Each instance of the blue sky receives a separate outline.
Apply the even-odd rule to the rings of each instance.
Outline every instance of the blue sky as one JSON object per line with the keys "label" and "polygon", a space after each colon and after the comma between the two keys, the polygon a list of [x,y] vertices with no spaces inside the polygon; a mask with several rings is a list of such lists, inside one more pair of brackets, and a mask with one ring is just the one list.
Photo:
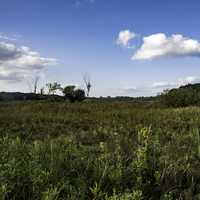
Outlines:
{"label": "blue sky", "polygon": [[[37,72],[41,74],[40,88],[47,82],[59,81],[62,85],[72,84],[76,84],[83,88],[82,78],[85,73],[90,77],[93,86],[91,96],[121,95],[140,96],[154,95],[166,88],[177,87],[181,84],[197,82],[200,80],[200,31],[199,26],[200,12],[200,1],[196,0],[169,0],[165,1],[157,0],[42,0],[1,0],[0,13],[0,43],[0,74],[0,90],[15,91],[28,91],[29,89],[27,82],[31,82]],[[133,38],[124,39],[122,33],[121,43],[119,42],[119,32],[128,31],[126,35],[134,34]],[[9,53],[9,57],[3,58]],[[135,59],[130,59],[135,55]],[[178,35],[182,37],[173,37]],[[144,43],[145,36],[147,39]]]}

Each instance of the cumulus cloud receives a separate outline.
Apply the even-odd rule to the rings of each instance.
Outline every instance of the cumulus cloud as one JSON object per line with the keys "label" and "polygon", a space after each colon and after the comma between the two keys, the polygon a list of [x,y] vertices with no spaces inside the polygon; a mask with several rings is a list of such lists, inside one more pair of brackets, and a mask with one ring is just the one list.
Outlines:
{"label": "cumulus cloud", "polygon": [[37,73],[44,69],[45,67],[56,64],[57,62],[58,61],[54,58],[47,58],[43,57],[37,52],[30,50],[30,48],[24,46],[18,47],[14,44],[2,42],[0,42],[0,80],[9,81],[20,81],[24,79],[25,78],[31,77],[34,73]]}
{"label": "cumulus cloud", "polygon": [[132,58],[134,60],[144,60],[151,59],[168,56],[170,57],[181,56],[200,56],[200,42],[196,40],[185,37],[183,35],[179,34],[173,34],[172,36],[168,37],[163,33],[158,33],[143,38],[143,42],[141,46],[134,54]]}
{"label": "cumulus cloud", "polygon": [[19,56],[20,56],[21,52],[20,49],[15,46],[15,45],[3,42],[0,42],[0,62],[2,61],[15,59],[16,58]]}
{"label": "cumulus cloud", "polygon": [[119,32],[118,37],[116,42],[117,44],[122,46],[125,47],[129,47],[130,43],[129,45],[130,40],[134,39],[136,36],[136,34],[135,33],[130,31],[131,30],[123,30]]}

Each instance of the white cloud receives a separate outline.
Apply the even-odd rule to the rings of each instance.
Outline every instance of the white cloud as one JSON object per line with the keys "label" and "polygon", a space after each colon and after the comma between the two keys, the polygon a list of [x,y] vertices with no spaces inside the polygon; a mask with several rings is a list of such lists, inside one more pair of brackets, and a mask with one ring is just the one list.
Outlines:
{"label": "white cloud", "polygon": [[187,76],[189,77],[179,78],[175,81],[170,81],[172,82],[166,81],[154,82],[151,87],[154,88],[166,89],[175,88],[179,87],[184,85],[191,84],[199,83],[200,81],[200,77],[191,76]]}
{"label": "white cloud", "polygon": [[2,42],[0,42],[0,62],[7,60],[11,60],[16,58],[21,55],[21,52],[19,48],[18,48],[13,44]]}
{"label": "white cloud", "polygon": [[136,34],[135,33],[130,31],[131,30],[123,30],[119,32],[118,36],[117,41],[116,41],[118,45],[120,45],[124,47],[129,47],[129,44],[130,40],[134,39],[136,36]]}
{"label": "white cloud", "polygon": [[148,83],[134,86],[130,85],[128,87],[114,88],[109,88],[101,93],[105,96],[130,96],[134,97],[145,96],[154,96],[159,94],[165,90],[168,89],[177,88],[184,85],[191,84],[200,83],[200,76],[188,76],[184,77],[175,79],[177,80],[171,81],[157,81],[152,83]]}
{"label": "white cloud", "polygon": [[199,83],[200,81],[200,77],[194,76],[190,76],[183,78],[179,78],[178,80],[178,84],[179,86],[188,84],[192,84]]}
{"label": "white cloud", "polygon": [[135,86],[131,86],[129,87],[110,88],[107,88],[106,91],[103,91],[103,96],[114,96],[112,97],[117,96],[137,96],[139,95],[140,97],[140,87],[139,89]]}
{"label": "white cloud", "polygon": [[158,82],[154,82],[152,85],[152,88],[172,88],[177,86],[177,84],[172,82],[162,81]]}
{"label": "white cloud", "polygon": [[132,58],[134,60],[142,60],[151,59],[168,56],[172,57],[179,56],[200,56],[200,42],[196,40],[185,37],[180,34],[173,34],[172,36],[168,37],[163,33],[158,33],[143,38],[143,43],[139,49],[135,52]]}
{"label": "white cloud", "polygon": [[26,78],[30,77],[35,73],[39,74],[38,73],[42,71],[45,67],[56,64],[57,60],[54,58],[47,58],[40,56],[39,52],[31,51],[30,48],[24,46],[18,47],[14,44],[7,43],[3,42],[0,42],[0,80],[6,81],[17,82],[24,80]]}
{"label": "white cloud", "polygon": [[16,35],[12,36],[11,37],[6,35],[2,33],[0,33],[0,39],[4,40],[15,41],[17,40],[17,36]]}
{"label": "white cloud", "polygon": [[138,88],[135,86],[131,86],[133,87],[119,88],[118,89],[119,94],[123,95],[135,93],[137,90],[138,92]]}

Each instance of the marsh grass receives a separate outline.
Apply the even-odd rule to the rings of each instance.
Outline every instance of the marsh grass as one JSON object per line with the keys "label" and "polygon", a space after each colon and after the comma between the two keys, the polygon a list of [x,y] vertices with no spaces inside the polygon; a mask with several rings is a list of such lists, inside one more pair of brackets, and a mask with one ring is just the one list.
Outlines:
{"label": "marsh grass", "polygon": [[61,102],[57,103],[47,102],[30,102],[24,103],[0,104],[0,200],[27,200],[32,199],[53,200],[62,199],[73,200],[98,199],[113,200],[125,200],[160,199],[164,200],[179,199],[199,199],[200,193],[200,141],[199,137],[200,119],[200,108],[195,107],[175,109],[169,108],[148,108],[128,103],[103,103],[97,102],[69,104]]}

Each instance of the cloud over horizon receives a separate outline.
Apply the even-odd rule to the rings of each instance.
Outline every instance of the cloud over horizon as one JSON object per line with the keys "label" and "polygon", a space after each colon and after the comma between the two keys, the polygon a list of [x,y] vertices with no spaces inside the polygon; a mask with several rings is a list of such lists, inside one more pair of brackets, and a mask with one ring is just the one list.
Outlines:
{"label": "cloud over horizon", "polygon": [[180,34],[174,34],[169,37],[168,37],[163,33],[158,33],[143,37],[143,42],[139,49],[135,52],[132,58],[132,60],[146,60],[158,58],[163,57],[179,57],[196,56],[200,56],[200,42],[194,39],[189,38],[184,36]]}
{"label": "cloud over horizon", "polygon": [[200,76],[187,76],[185,77],[179,78],[173,81],[156,81],[152,83],[148,84],[144,84],[135,86],[128,85],[130,86],[128,87],[115,88],[109,89],[113,91],[111,93],[111,91],[109,92],[113,95],[111,96],[136,96],[134,97],[143,96],[148,96],[157,95],[164,91],[164,90],[169,89],[177,88],[184,85],[191,84],[200,83]]}
{"label": "cloud over horizon", "polygon": [[150,86],[153,88],[168,89],[172,88],[176,88],[184,85],[191,84],[199,83],[200,81],[200,77],[198,76],[186,76],[188,77],[179,78],[175,81],[161,81],[155,82]]}
{"label": "cloud over horizon", "polygon": [[38,52],[30,50],[30,48],[25,46],[23,46],[17,47],[15,44],[3,42],[1,40],[0,45],[0,80],[4,81],[13,82],[17,82],[22,81],[26,78],[31,77],[34,73],[39,72],[48,66],[53,65],[57,63],[57,60],[54,58],[46,58],[41,56]]}

